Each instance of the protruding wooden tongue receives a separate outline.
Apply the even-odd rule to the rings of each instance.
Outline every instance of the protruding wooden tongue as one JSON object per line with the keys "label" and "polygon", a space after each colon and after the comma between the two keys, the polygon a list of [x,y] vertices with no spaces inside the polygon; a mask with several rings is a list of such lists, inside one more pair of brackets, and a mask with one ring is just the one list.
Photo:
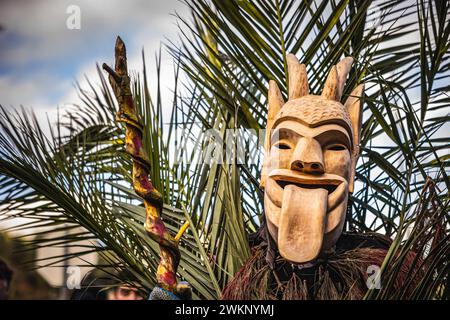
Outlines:
{"label": "protruding wooden tongue", "polygon": [[327,209],[328,190],[321,188],[313,188],[315,189],[302,188],[295,185],[288,185],[284,188],[283,197],[278,233],[278,245],[281,256],[290,261],[296,263],[304,263],[312,261],[319,255],[322,245],[325,227],[325,220]]}

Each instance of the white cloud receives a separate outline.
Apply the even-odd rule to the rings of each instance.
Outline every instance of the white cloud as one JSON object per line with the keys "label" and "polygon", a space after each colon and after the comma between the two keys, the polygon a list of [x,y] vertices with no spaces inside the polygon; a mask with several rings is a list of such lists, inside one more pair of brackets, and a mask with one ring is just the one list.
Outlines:
{"label": "white cloud", "polygon": [[[165,32],[169,30],[173,21],[169,14],[176,9],[186,10],[178,0],[152,1],[137,0],[124,2],[117,0],[112,0],[91,1],[87,0],[79,1],[68,0],[56,1],[46,1],[4,1],[0,6],[0,20],[7,34],[13,34],[16,40],[12,43],[0,42],[3,46],[0,56],[5,64],[20,66],[29,61],[46,61],[53,58],[60,59],[66,55],[70,55],[77,51],[82,53],[103,40],[122,32],[128,32],[130,28],[138,33],[145,29],[147,36],[153,38],[158,37],[162,39]],[[69,30],[66,25],[66,21],[69,16],[66,12],[67,6],[76,5],[80,7],[81,13],[81,30]]]}
{"label": "white cloud", "polygon": [[[138,72],[142,75],[143,62],[142,61],[142,48],[144,48],[147,72],[147,77],[153,102],[156,102],[156,92],[157,84],[155,55],[159,50],[162,45],[159,39],[146,38],[142,33],[141,37],[137,37],[129,42],[132,44],[127,44],[128,68],[130,73],[134,74]],[[161,71],[160,76],[161,94],[163,101],[163,108],[164,119],[169,119],[171,110],[174,84],[174,64],[170,55],[162,47],[161,54]],[[81,88],[90,90],[88,85],[87,78],[95,88],[100,86],[100,81],[96,67],[96,63],[100,64],[104,62],[112,66],[114,61],[114,43],[110,43],[110,55],[106,57],[100,56],[93,59],[83,65],[74,77],[79,83]],[[72,86],[63,97],[59,98],[59,105],[64,106],[75,104],[80,102],[76,88]],[[132,45],[134,43],[140,45]]]}
{"label": "white cloud", "polygon": [[33,74],[26,78],[19,78],[13,75],[8,75],[0,76],[0,80],[1,104],[7,107],[15,107],[22,105],[25,107],[31,107],[36,108],[40,106],[48,104],[51,100],[51,98],[45,96],[49,89],[53,92],[63,92],[69,89],[69,83],[65,81],[61,81],[62,79],[51,74],[37,73]]}
{"label": "white cloud", "polygon": [[[21,105],[37,111],[38,118],[46,121],[47,112],[51,119],[56,119],[57,106],[80,102],[74,84],[75,80],[79,81],[83,87],[88,88],[84,76],[97,83],[96,63],[106,62],[112,65],[114,57],[114,39],[117,34],[121,34],[128,48],[129,68],[138,71],[142,70],[141,48],[145,48],[150,86],[155,88],[154,65],[154,55],[166,37],[174,39],[177,31],[175,20],[170,14],[176,10],[187,13],[187,9],[179,0],[151,1],[138,0],[125,2],[117,0],[84,1],[74,1],[70,0],[56,1],[1,1],[0,6],[0,20],[5,30],[0,36],[0,104],[10,108],[17,108]],[[161,81],[164,96],[171,96],[170,89],[173,85],[173,69],[169,55],[163,53]],[[67,30],[66,25],[66,7],[72,4],[78,5],[81,10],[81,30]]]}

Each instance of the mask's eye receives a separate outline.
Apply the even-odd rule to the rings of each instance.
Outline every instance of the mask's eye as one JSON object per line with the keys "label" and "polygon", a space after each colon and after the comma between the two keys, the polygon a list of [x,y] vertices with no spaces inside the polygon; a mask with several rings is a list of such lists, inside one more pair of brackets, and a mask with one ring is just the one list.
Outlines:
{"label": "mask's eye", "polygon": [[272,146],[278,149],[284,150],[291,149],[291,148],[288,144],[281,142],[279,142],[275,144]]}
{"label": "mask's eye", "polygon": [[346,150],[346,147],[343,145],[339,144],[336,144],[332,145],[327,148],[328,150],[337,151],[341,151]]}

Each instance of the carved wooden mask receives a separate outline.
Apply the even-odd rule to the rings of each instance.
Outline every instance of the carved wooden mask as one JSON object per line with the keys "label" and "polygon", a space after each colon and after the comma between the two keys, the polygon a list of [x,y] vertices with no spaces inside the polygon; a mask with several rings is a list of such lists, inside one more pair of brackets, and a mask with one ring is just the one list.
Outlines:
{"label": "carved wooden mask", "polygon": [[360,99],[364,89],[363,85],[356,87],[347,99],[344,105],[340,102],[345,82],[353,61],[352,57],[347,57],[332,67],[320,96],[310,95],[305,65],[299,63],[295,55],[289,54],[287,58],[289,77],[289,100],[284,103],[281,93],[275,81],[271,80],[269,84],[268,107],[268,117],[265,144],[265,156],[261,181],[261,185],[265,190],[265,213],[270,234],[278,246],[280,254],[288,261],[300,264],[313,262],[318,257],[333,248],[343,229],[349,192],[353,192],[355,168],[359,152],[359,147],[362,109]]}

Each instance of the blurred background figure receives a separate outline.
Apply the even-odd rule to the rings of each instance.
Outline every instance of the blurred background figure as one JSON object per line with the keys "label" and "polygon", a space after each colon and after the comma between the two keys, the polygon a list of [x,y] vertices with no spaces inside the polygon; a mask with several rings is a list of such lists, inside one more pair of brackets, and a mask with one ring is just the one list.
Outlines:
{"label": "blurred background figure", "polygon": [[143,293],[139,290],[139,286],[135,278],[127,272],[121,272],[117,274],[113,273],[108,273],[97,270],[87,273],[81,283],[81,288],[77,289],[72,292],[71,300],[143,300]]}
{"label": "blurred background figure", "polygon": [[9,290],[13,274],[13,272],[4,261],[0,259],[0,300],[7,300],[9,295]]}
{"label": "blurred background figure", "polygon": [[118,272],[116,277],[114,279],[114,285],[107,293],[107,300],[144,300],[144,292],[140,289],[141,287],[136,277],[132,274],[126,270],[121,270],[123,271]]}
{"label": "blurred background figure", "polygon": [[116,287],[108,291],[107,300],[143,300],[143,298],[138,291],[139,290],[128,285],[121,285],[123,286]]}
{"label": "blurred background figure", "polygon": [[[8,291],[8,300],[47,300],[58,299],[59,289],[51,285],[40,273],[35,262],[38,258],[37,250],[27,247],[26,241],[22,239],[15,239],[5,232],[0,232],[0,258],[9,270],[13,270],[13,276],[9,284]],[[3,277],[3,270],[0,273]]]}

